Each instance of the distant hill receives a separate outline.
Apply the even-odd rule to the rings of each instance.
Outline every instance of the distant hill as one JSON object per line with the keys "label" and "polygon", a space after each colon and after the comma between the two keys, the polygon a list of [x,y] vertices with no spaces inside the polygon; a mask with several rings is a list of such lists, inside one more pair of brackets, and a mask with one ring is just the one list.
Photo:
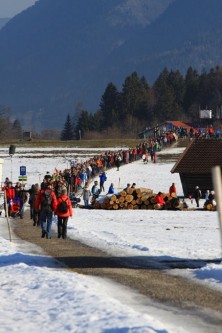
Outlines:
{"label": "distant hill", "polygon": [[220,17],[222,10],[222,0],[111,0],[39,0],[36,4],[12,19],[0,31],[0,76],[4,78],[0,83],[0,104],[10,105],[14,113],[20,117],[20,121],[28,127],[36,130],[49,127],[62,127],[67,113],[74,113],[77,105],[92,112],[97,110],[102,95],[107,85],[111,81],[120,88],[127,75],[136,70],[139,75],[145,75],[148,81],[152,84],[164,67],[177,68],[184,73],[189,66],[202,70],[221,64],[222,60],[221,55],[222,21]]}

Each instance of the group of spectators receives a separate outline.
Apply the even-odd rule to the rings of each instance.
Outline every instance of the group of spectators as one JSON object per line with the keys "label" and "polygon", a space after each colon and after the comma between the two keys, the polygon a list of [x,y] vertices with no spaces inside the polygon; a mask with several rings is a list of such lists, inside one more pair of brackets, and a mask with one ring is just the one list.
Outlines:
{"label": "group of spectators", "polygon": [[[7,204],[7,209],[10,216],[15,198],[19,202],[18,209],[18,215],[22,219],[24,215],[24,205],[27,201],[30,205],[30,217],[33,221],[34,226],[41,225],[42,233],[41,237],[51,239],[51,227],[53,214],[58,216],[58,237],[66,238],[68,217],[72,215],[72,203],[70,200],[71,196],[81,195],[84,201],[85,207],[90,207],[90,196],[94,201],[104,189],[104,183],[106,180],[106,170],[116,167],[117,172],[122,164],[128,164],[143,158],[145,154],[147,163],[149,154],[151,157],[151,161],[155,162],[155,156],[156,152],[161,150],[164,144],[162,138],[150,138],[138,144],[135,148],[123,149],[116,151],[111,151],[103,153],[81,163],[77,161],[73,162],[71,166],[62,171],[56,169],[52,175],[47,172],[41,184],[33,184],[29,190],[25,190],[23,183],[17,182],[14,187],[11,181],[7,177],[2,190],[6,192],[5,209]],[[51,192],[51,207],[48,211],[43,209],[44,196],[46,191]],[[68,205],[68,212],[61,214],[58,209],[58,206],[64,199]],[[89,184],[97,175],[101,181],[95,181],[93,187],[89,190]],[[114,184],[111,183],[107,194],[114,194]]]}
{"label": "group of spectators", "polygon": [[73,161],[71,167],[67,168],[63,171],[55,170],[55,172],[52,176],[53,181],[64,184],[67,188],[68,193],[72,193],[79,194],[86,185],[88,185],[91,180],[99,175],[100,181],[100,191],[104,190],[103,186],[104,182],[104,176],[103,172],[112,168],[116,168],[117,172],[121,165],[131,163],[142,158],[145,154],[148,162],[148,154],[151,158],[151,161],[155,161],[156,152],[161,150],[163,146],[163,142],[159,139],[151,138],[140,143],[134,148],[125,149],[121,149],[117,151],[109,151],[95,156],[88,160],[84,162]]}
{"label": "group of spectators", "polygon": [[214,138],[218,139],[221,138],[221,131],[218,129],[215,130],[211,124],[208,128],[199,127],[197,128],[190,127],[189,131],[187,128],[179,127],[177,129],[179,139],[180,138],[185,138],[189,137],[190,140],[194,139],[202,139],[207,138],[205,139]]}
{"label": "group of spectators", "polygon": [[46,174],[40,186],[37,184],[33,184],[29,190],[25,190],[24,185],[18,182],[17,182],[14,188],[11,181],[7,178],[2,189],[5,193],[6,199],[4,203],[4,208],[7,215],[15,217],[18,216],[23,220],[24,210],[24,206],[27,201],[30,205],[30,217],[33,221],[33,226],[41,226],[42,233],[40,237],[44,238],[51,239],[51,227],[54,214],[58,217],[58,238],[62,237],[64,240],[67,235],[67,225],[69,217],[72,216],[72,204],[67,193],[67,187],[61,182],[52,182],[52,175]]}

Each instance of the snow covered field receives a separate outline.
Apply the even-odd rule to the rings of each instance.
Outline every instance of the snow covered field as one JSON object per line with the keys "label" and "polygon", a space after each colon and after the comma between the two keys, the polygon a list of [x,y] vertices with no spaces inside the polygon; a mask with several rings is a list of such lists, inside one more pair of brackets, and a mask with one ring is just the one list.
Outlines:
{"label": "snow covered field", "polygon": [[[56,268],[56,262],[47,257],[30,255],[30,245],[15,239],[10,243],[5,219],[0,217],[0,275],[1,287],[0,332],[39,332],[40,328],[42,333],[59,332],[115,332],[119,333],[132,332],[174,332],[207,332],[207,328],[196,322],[191,315],[178,313],[168,308],[164,308],[113,283],[96,278],[65,272]],[[197,211],[120,211],[87,210],[76,208],[73,218],[69,220],[68,229],[68,236],[101,249],[112,255],[131,257],[140,257],[143,262],[169,260],[194,260],[221,259],[221,241],[217,212]],[[138,187],[147,187],[156,191],[167,192],[172,182],[176,182],[177,194],[183,195],[179,175],[169,173],[175,163],[169,160],[162,163],[160,158],[158,163],[154,164],[150,162],[145,166],[142,161],[120,167],[119,172],[114,169],[108,171],[105,187],[106,192],[110,184],[114,181],[116,192],[120,191],[126,184],[135,182]],[[6,152],[0,148],[0,152],[5,160],[3,168],[3,180],[12,173],[13,183],[18,179],[20,166],[26,165],[29,184],[40,182],[47,171],[53,172],[55,167],[62,170],[66,168],[69,159],[74,158],[83,159],[81,151],[78,155],[60,156],[47,155],[44,159],[38,149],[34,149],[28,155],[21,149],[13,156],[12,163]],[[205,264],[201,269],[193,269],[173,270],[173,274],[179,274],[198,281],[218,290],[222,291],[222,263],[214,264]],[[181,153],[183,149],[174,148],[167,151],[170,155]],[[35,151],[39,154],[39,158],[31,158],[31,154],[35,155]],[[56,230],[56,219],[52,227]],[[190,207],[196,206],[187,201]],[[159,155],[167,153],[163,151]]]}

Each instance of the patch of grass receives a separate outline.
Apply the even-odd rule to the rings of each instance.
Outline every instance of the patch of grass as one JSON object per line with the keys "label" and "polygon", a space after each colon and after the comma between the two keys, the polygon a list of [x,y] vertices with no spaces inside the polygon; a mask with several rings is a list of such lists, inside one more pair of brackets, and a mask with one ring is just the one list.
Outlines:
{"label": "patch of grass", "polygon": [[139,139],[116,139],[94,140],[83,140],[61,141],[40,140],[24,141],[1,141],[1,146],[4,147],[8,147],[12,144],[19,147],[31,147],[44,148],[49,147],[60,148],[58,147],[65,148],[95,148],[124,147],[134,147],[140,142],[142,142],[142,140],[138,138]]}

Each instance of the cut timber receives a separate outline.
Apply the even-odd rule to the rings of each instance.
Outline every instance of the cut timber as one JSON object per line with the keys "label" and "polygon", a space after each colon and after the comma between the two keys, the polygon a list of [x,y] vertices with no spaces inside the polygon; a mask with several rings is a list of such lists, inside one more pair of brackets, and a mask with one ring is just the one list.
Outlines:
{"label": "cut timber", "polygon": [[163,208],[162,207],[160,204],[155,204],[154,207],[155,210],[159,210]]}
{"label": "cut timber", "polygon": [[114,203],[117,199],[116,195],[112,195],[111,198],[111,199]]}
{"label": "cut timber", "polygon": [[128,204],[127,210],[128,209],[134,209],[134,206],[132,204]]}
{"label": "cut timber", "polygon": [[130,203],[131,202],[132,202],[134,198],[133,195],[128,194],[125,198],[126,202]]}
{"label": "cut timber", "polygon": [[119,199],[119,203],[124,203],[125,201],[125,196],[121,196]]}
{"label": "cut timber", "polygon": [[154,196],[150,198],[150,202],[153,204],[156,204],[156,197]]}
{"label": "cut timber", "polygon": [[143,203],[141,199],[139,197],[136,201],[137,206],[138,205],[141,205]]}
{"label": "cut timber", "polygon": [[132,188],[128,188],[126,192],[127,192],[127,194],[131,195],[134,191],[136,189]]}

